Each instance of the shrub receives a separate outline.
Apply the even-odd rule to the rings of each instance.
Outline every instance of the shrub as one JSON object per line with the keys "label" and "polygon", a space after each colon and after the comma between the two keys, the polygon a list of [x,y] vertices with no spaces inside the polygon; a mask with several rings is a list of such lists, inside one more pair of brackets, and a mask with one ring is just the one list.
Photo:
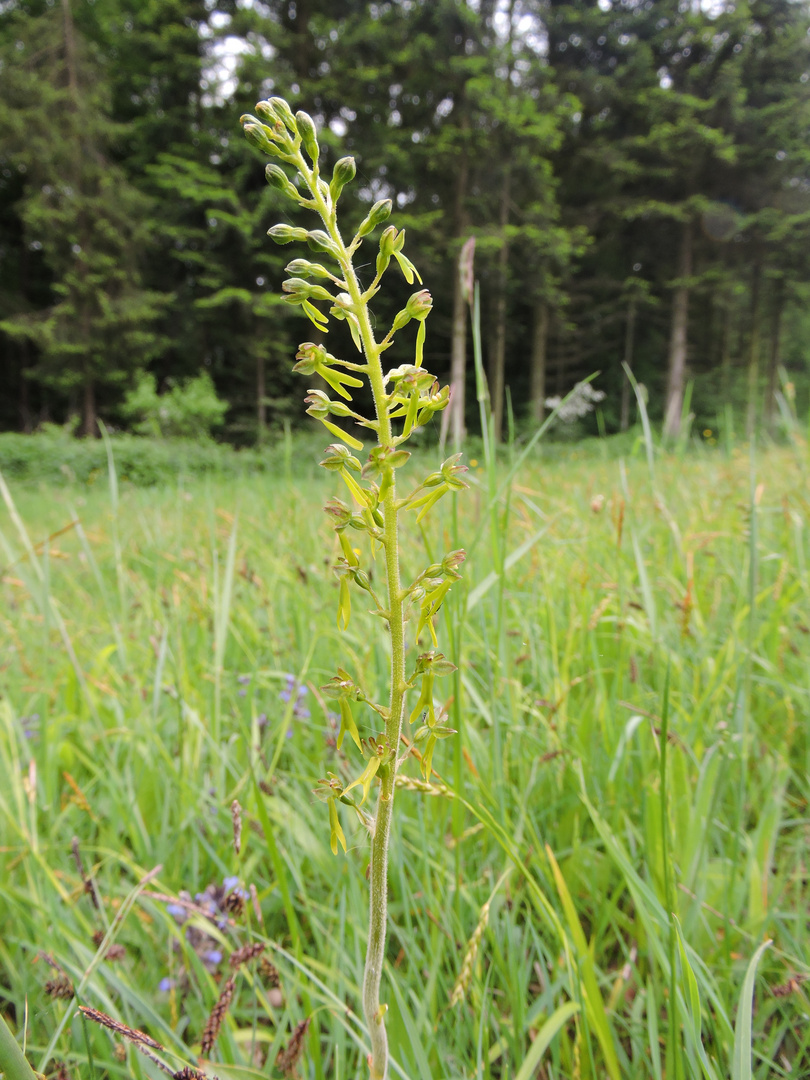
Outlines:
{"label": "shrub", "polygon": [[218,398],[211,377],[206,373],[179,383],[170,382],[168,391],[158,395],[155,377],[143,371],[139,377],[135,387],[129,391],[122,407],[122,414],[132,423],[135,433],[156,437],[206,440],[211,438],[212,431],[222,425],[228,404]]}

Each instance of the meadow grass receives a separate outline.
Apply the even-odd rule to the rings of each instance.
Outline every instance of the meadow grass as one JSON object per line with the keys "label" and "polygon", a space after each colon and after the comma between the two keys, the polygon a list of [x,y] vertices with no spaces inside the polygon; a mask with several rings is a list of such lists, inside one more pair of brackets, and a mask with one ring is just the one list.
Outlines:
{"label": "meadow grass", "polygon": [[[405,576],[449,548],[466,547],[465,577],[449,600],[442,649],[460,668],[445,684],[455,737],[438,748],[433,791],[401,790],[391,850],[387,996],[392,1075],[405,1078],[649,1078],[810,1076],[808,898],[810,655],[809,497],[806,450],[652,452],[616,457],[606,442],[526,458],[511,478],[508,460],[471,468],[472,489],[404,547]],[[387,639],[356,597],[348,633],[335,627],[337,584],[324,551],[339,553],[329,522],[310,508],[337,490],[311,454],[293,454],[286,473],[140,489],[125,485],[4,487],[0,521],[3,608],[0,631],[0,1006],[37,1070],[59,1058],[73,1077],[160,1076],[157,1066],[78,1014],[77,1003],[93,1006],[158,1039],[172,1070],[196,1059],[205,1022],[229,973],[228,953],[249,941],[264,941],[281,983],[243,967],[207,1073],[223,1079],[267,1075],[302,1020],[311,1017],[297,1074],[318,1079],[365,1076],[366,1031],[357,1013],[365,952],[368,843],[355,817],[343,817],[349,854],[330,855],[323,810],[310,791],[326,770],[348,775],[323,685],[347,659],[369,690],[388,685]],[[181,926],[164,898],[197,894],[235,875],[257,895],[218,926],[197,913]],[[38,953],[47,952],[75,987],[74,1000],[48,997],[43,986],[57,974]],[[244,812],[241,855],[233,850],[231,806],[238,799]],[[70,851],[75,836],[86,881]]]}

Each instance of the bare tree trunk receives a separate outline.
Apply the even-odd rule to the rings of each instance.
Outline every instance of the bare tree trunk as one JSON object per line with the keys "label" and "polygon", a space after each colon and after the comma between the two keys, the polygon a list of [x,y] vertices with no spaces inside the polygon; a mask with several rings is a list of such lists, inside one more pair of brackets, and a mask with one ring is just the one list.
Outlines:
{"label": "bare tree trunk", "polygon": [[68,80],[68,86],[74,99],[78,96],[78,83],[76,69],[76,51],[74,26],[70,0],[62,0],[65,46],[65,58]]}
{"label": "bare tree trunk", "polygon": [[777,378],[780,361],[782,316],[784,308],[784,281],[780,278],[776,284],[772,315],[767,377],[767,390],[764,407],[764,418],[767,429],[772,432],[774,426],[776,393],[777,389]]}
{"label": "bare tree trunk", "polygon": [[[465,435],[465,402],[467,301],[463,271],[460,260],[455,267],[453,295],[451,342],[451,400],[448,409],[448,418],[454,446],[460,447]],[[469,173],[469,167],[466,143],[463,142],[457,171],[454,198],[455,235],[459,240],[464,237],[467,227],[466,201]],[[469,121],[465,113],[461,126],[461,133],[464,140],[469,127]]]}
{"label": "bare tree trunk", "polygon": [[22,341],[16,349],[19,366],[19,393],[18,404],[21,429],[25,434],[30,434],[33,429],[33,421],[30,400],[30,382],[26,373],[26,367],[27,355],[30,347],[28,341]]}
{"label": "bare tree trunk", "polygon": [[555,367],[555,395],[559,397],[563,397],[567,365],[567,353],[566,351],[568,344],[565,338],[565,330],[562,318],[557,318],[555,325],[556,364]]}
{"label": "bare tree trunk", "polygon": [[504,403],[506,338],[507,287],[509,247],[506,232],[508,220],[511,185],[511,168],[508,162],[505,167],[501,194],[500,217],[501,243],[498,260],[497,287],[493,349],[490,357],[489,372],[489,381],[494,436],[495,442],[500,442],[502,434]]}
{"label": "bare tree trunk", "polygon": [[749,440],[754,436],[756,430],[758,411],[760,351],[761,343],[761,305],[760,301],[761,285],[761,264],[757,258],[753,270],[751,288],[751,305],[752,319],[749,346],[748,377],[748,393],[746,419],[746,434]]}
{"label": "bare tree trunk", "polygon": [[83,387],[82,432],[85,437],[95,438],[97,434],[97,420],[95,394],[94,384],[91,377],[87,375],[84,382]]}
{"label": "bare tree trunk", "polygon": [[530,365],[530,405],[532,418],[537,424],[542,423],[545,411],[547,356],[549,321],[549,311],[547,302],[543,300],[536,305],[532,341]]}
{"label": "bare tree trunk", "polygon": [[[624,358],[624,363],[628,369],[632,370],[632,365],[634,349],[634,336],[637,304],[635,297],[631,297],[628,304],[625,339]],[[620,430],[623,432],[628,430],[629,426],[630,400],[630,393],[631,385],[626,373],[622,382],[620,420]]]}
{"label": "bare tree trunk", "polygon": [[731,298],[728,293],[723,299],[723,321],[720,362],[721,372],[721,393],[724,406],[729,400],[731,385],[731,350],[732,328],[732,305]]}
{"label": "bare tree trunk", "polygon": [[266,432],[266,381],[265,358],[261,352],[257,358],[256,367],[257,422],[258,432],[258,439],[261,442]]}
{"label": "bare tree trunk", "polygon": [[665,406],[664,435],[669,438],[677,436],[680,430],[687,356],[689,289],[686,279],[692,274],[692,222],[685,222],[683,228],[678,269],[679,284],[675,287],[672,308],[670,338],[668,354],[668,375]]}
{"label": "bare tree trunk", "polygon": [[28,435],[32,430],[31,413],[29,401],[29,382],[22,371],[20,375],[19,392],[19,411],[22,431]]}
{"label": "bare tree trunk", "polygon": [[[507,149],[504,155],[504,164],[499,213],[500,245],[498,259],[493,348],[490,355],[489,374],[490,405],[492,412],[494,441],[501,442],[502,435],[504,406],[508,268],[509,248],[507,232],[512,174],[510,154]],[[510,103],[511,81],[514,70],[512,47],[514,20],[515,0],[510,0],[507,11],[508,29],[505,50],[510,59],[504,86],[507,110]],[[488,26],[492,26],[496,4],[491,0],[482,5],[482,11],[488,10]]]}

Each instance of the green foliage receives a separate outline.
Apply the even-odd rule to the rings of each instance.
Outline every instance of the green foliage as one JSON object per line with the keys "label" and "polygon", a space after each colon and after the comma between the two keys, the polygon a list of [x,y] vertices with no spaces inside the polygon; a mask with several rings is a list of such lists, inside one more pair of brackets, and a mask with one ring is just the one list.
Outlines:
{"label": "green foliage", "polygon": [[127,394],[121,412],[132,424],[135,432],[142,435],[203,441],[210,439],[214,430],[222,425],[228,405],[218,398],[211,377],[206,373],[178,384],[172,383],[163,394],[157,395],[155,376],[143,372],[138,376],[136,384]]}
{"label": "green foliage", "polygon": [[[204,476],[241,476],[284,468],[284,448],[278,444],[273,448],[236,450],[226,445],[179,439],[165,442],[118,433],[111,440],[121,482],[144,488]],[[53,425],[34,435],[0,433],[0,472],[9,479],[29,484],[93,486],[104,481],[108,465],[105,447],[101,441],[77,439],[68,431]],[[316,452],[313,444],[310,457]]]}
{"label": "green foliage", "polygon": [[[692,412],[714,427],[718,392],[735,405],[736,427],[747,410],[776,433],[774,374],[784,361],[798,386],[808,376],[799,323],[808,271],[808,1],[711,5],[565,3],[475,4],[468,0],[398,0],[374,7],[312,0],[293,9],[285,0],[208,9],[203,0],[68,2],[19,1],[0,10],[0,132],[0,427],[31,430],[42,420],[66,421],[78,413],[114,421],[134,373],[147,364],[162,385],[208,371],[230,410],[218,436],[240,445],[262,440],[279,421],[297,416],[295,377],[289,373],[298,317],[268,287],[283,268],[283,253],[262,245],[260,223],[284,208],[288,226],[303,229],[307,213],[283,195],[291,180],[274,172],[276,186],[261,184],[255,150],[232,136],[230,117],[270,92],[309,108],[321,132],[318,163],[326,176],[340,159],[358,161],[355,183],[337,177],[342,219],[356,228],[374,203],[390,197],[411,237],[410,255],[431,283],[435,312],[431,364],[451,355],[470,366],[456,262],[462,244],[476,237],[475,274],[482,286],[482,343],[495,413],[536,426],[545,396],[559,396],[596,371],[607,398],[600,417],[609,431],[628,423],[629,390],[620,362],[628,362],[648,389],[652,420],[662,416],[677,294],[689,301],[681,318]],[[402,304],[381,293],[377,317],[390,324]],[[688,274],[677,260],[685,227],[690,229],[692,264]],[[469,401],[467,423],[478,425]]]}
{"label": "green foliage", "polygon": [[[805,828],[808,770],[806,443],[750,456],[697,447],[680,458],[653,448],[657,490],[652,490],[643,446],[628,437],[532,454],[509,480],[509,462],[493,468],[500,513],[493,525],[483,461],[465,474],[473,490],[426,521],[401,554],[408,581],[460,537],[470,540],[464,578],[447,596],[448,656],[459,670],[436,679],[460,734],[437,750],[429,789],[414,769],[396,795],[396,837],[389,860],[390,968],[397,987],[386,1016],[393,1076],[437,1080],[545,1072],[569,1080],[593,1057],[592,1076],[607,1075],[598,1038],[596,983],[623,1080],[656,1080],[664,1067],[674,975],[683,1076],[699,1080],[695,1031],[718,1078],[733,1075],[736,1032],[755,1080],[773,1080],[774,1063],[800,1077],[810,1069],[804,976],[809,974]],[[113,503],[105,471],[91,488],[10,484],[19,519],[3,506],[0,648],[7,660],[0,672],[0,1009],[37,1071],[57,1057],[73,1076],[100,1075],[144,1067],[130,1046],[125,1064],[116,1060],[117,1035],[88,1022],[86,1041],[74,1001],[50,997],[43,988],[58,975],[37,953],[44,949],[72,979],[81,1003],[103,1010],[161,1042],[173,1070],[198,1059],[200,1033],[229,973],[228,955],[247,942],[264,943],[281,982],[243,968],[206,1076],[267,1076],[300,1021],[312,1017],[298,1071],[303,1080],[364,1075],[368,1040],[352,1003],[362,979],[367,909],[367,829],[354,810],[335,804],[348,854],[331,856],[326,808],[310,794],[313,774],[348,786],[366,770],[349,733],[338,748],[339,704],[320,691],[342,666],[373,700],[388,678],[389,642],[358,592],[346,634],[335,632],[337,538],[312,504],[331,498],[336,477],[317,467],[313,444],[292,445],[293,479],[278,466],[252,478],[216,477],[144,490],[123,483]],[[234,875],[256,891],[262,922],[250,902],[220,928],[201,914],[180,924],[160,896],[182,902]],[[665,818],[662,823],[662,709],[666,666],[670,666]],[[662,836],[667,831],[676,923],[674,974]],[[486,903],[490,908],[457,1005],[449,1005]],[[349,701],[362,739],[378,731],[365,703]],[[102,906],[95,908],[70,851],[73,836]],[[234,852],[231,806],[236,797],[244,815],[241,854]],[[221,742],[211,740],[218,677]],[[749,979],[751,960],[768,937],[774,940]],[[417,467],[437,468],[434,451]]]}
{"label": "green foliage", "polygon": [[76,31],[69,2],[33,19],[14,12],[6,19],[16,19],[15,60],[7,54],[0,69],[0,126],[7,166],[27,176],[29,184],[17,207],[25,245],[38,251],[50,276],[50,302],[45,305],[28,305],[3,319],[1,329],[13,339],[33,343],[37,351],[36,378],[41,384],[81,400],[84,434],[95,434],[98,385],[125,385],[131,372],[155,355],[164,346],[153,325],[165,297],[142,286],[139,261],[149,242],[147,218],[151,203],[109,158],[117,132],[102,104],[105,92],[86,45]]}

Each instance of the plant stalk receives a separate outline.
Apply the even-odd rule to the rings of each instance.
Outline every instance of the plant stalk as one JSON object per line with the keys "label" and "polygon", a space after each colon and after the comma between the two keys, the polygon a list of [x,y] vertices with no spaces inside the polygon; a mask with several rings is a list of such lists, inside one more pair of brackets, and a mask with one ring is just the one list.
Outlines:
{"label": "plant stalk", "polygon": [[[371,1044],[369,1064],[371,1080],[386,1080],[388,1073],[388,1044],[384,1016],[387,1007],[380,1004],[380,988],[386,943],[388,850],[393,810],[397,755],[403,721],[406,689],[404,608],[399,565],[399,528],[395,476],[382,502],[383,528],[391,653],[391,681],[388,717],[386,721],[386,740],[392,751],[391,763],[382,778],[371,842],[369,906],[369,929],[363,982],[362,1003]],[[360,333],[378,424],[378,442],[381,447],[393,447],[391,422],[388,414],[380,348],[373,331],[369,314],[351,259],[336,224],[334,212],[326,202],[318,188],[317,178],[299,153],[298,166],[307,181],[327,230],[340,251],[340,263],[360,326]]]}

